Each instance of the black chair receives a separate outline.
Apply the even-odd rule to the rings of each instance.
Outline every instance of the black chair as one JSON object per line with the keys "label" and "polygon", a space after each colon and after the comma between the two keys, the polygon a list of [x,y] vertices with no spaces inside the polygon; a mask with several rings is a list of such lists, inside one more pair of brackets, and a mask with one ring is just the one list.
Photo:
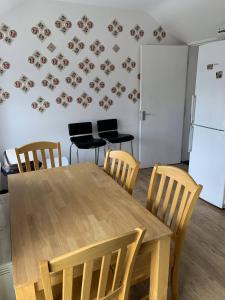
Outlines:
{"label": "black chair", "polygon": [[118,128],[117,119],[109,119],[105,120],[101,120],[97,121],[97,125],[99,136],[100,137],[104,139],[109,143],[115,144],[113,143],[119,143],[120,145],[120,151],[121,149],[121,145],[122,143],[130,141],[131,143],[131,151],[133,156],[133,146],[132,141],[134,140],[134,136],[130,134],[126,134],[120,133],[118,132]]}
{"label": "black chair", "polygon": [[99,148],[106,145],[106,141],[103,139],[97,138],[97,139],[93,137],[92,132],[92,123],[90,122],[83,122],[81,123],[73,123],[68,125],[69,133],[71,142],[70,151],[70,165],[71,163],[72,147],[74,144],[77,148],[77,163],[79,162],[79,158],[78,149],[95,149],[95,163],[98,164],[99,154]]}

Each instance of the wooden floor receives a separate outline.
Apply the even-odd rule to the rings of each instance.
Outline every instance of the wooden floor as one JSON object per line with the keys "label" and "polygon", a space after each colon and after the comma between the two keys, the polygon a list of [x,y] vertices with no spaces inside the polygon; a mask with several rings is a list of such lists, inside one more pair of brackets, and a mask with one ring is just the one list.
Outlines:
{"label": "wooden floor", "polygon": [[[193,216],[191,220],[184,248],[182,259],[180,291],[180,300],[225,300],[225,210],[221,210],[214,207],[201,200],[199,200]],[[151,171],[150,169],[143,169],[140,172],[134,194],[135,197],[140,200],[144,206],[146,202],[146,197]],[[185,164],[180,166],[185,169]]]}

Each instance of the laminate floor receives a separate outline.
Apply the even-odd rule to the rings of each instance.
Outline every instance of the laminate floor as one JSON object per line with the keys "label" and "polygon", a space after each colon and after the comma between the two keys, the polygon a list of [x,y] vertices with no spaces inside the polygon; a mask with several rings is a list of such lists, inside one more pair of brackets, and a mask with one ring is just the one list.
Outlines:
{"label": "laminate floor", "polygon": [[[199,200],[190,223],[187,234],[182,257],[180,280],[180,300],[225,300],[225,210],[221,210],[214,207],[201,200]],[[136,187],[133,195],[144,205],[146,204],[146,197],[151,173],[151,169],[142,169],[139,174]],[[185,170],[188,167],[184,165],[178,165]]]}

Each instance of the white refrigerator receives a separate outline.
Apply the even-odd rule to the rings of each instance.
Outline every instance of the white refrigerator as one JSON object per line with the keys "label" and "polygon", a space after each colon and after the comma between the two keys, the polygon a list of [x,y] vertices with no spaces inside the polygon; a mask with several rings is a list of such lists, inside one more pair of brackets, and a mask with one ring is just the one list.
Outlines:
{"label": "white refrigerator", "polygon": [[203,189],[201,195],[202,199],[220,208],[224,208],[225,200],[225,41],[219,41],[200,46],[199,51],[197,74],[195,95],[193,96],[192,103],[191,123],[189,144],[190,150],[189,172],[196,182],[203,185]]}

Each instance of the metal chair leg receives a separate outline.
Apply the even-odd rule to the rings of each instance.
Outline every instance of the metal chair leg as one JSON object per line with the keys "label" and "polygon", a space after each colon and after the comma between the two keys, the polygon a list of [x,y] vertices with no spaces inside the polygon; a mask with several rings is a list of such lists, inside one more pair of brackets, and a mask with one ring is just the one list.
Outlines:
{"label": "metal chair leg", "polygon": [[99,158],[99,146],[97,149],[97,164],[98,166]]}
{"label": "metal chair leg", "polygon": [[95,165],[96,163],[96,156],[97,158],[96,148],[94,148],[95,150]]}
{"label": "metal chair leg", "polygon": [[70,148],[69,161],[70,166],[71,165],[72,157],[72,149],[73,143],[71,143]]}
{"label": "metal chair leg", "polygon": [[133,141],[131,139],[131,151],[133,157]]}
{"label": "metal chair leg", "polygon": [[78,147],[77,149],[77,153],[76,151],[77,157],[77,165],[79,162],[79,158]]}
{"label": "metal chair leg", "polygon": [[120,144],[120,151],[122,147],[121,144],[120,142]]}
{"label": "metal chair leg", "polygon": [[104,156],[106,156],[106,149],[104,144]]}

